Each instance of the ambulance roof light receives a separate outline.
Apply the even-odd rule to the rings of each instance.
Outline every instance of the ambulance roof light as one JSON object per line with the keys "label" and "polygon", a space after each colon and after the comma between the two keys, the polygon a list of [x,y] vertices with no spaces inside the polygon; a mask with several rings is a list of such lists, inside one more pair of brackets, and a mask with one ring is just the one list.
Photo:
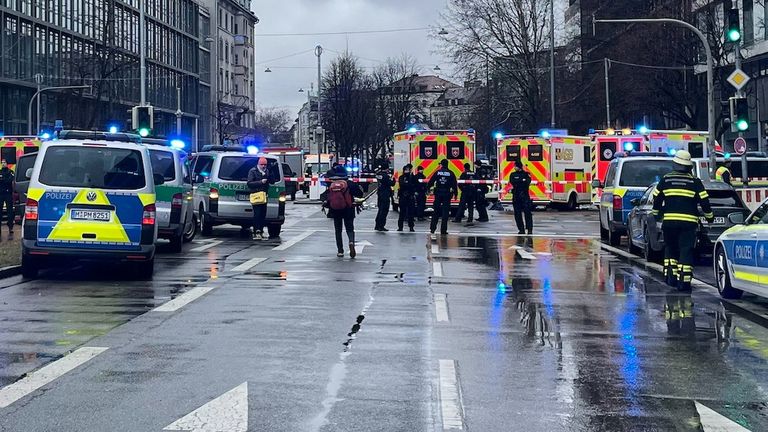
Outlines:
{"label": "ambulance roof light", "polygon": [[591,135],[596,133],[596,130],[594,128],[590,128],[588,131],[589,132],[587,133]]}
{"label": "ambulance roof light", "polygon": [[119,128],[115,125],[110,125],[108,129],[110,134],[115,134],[119,132]]}
{"label": "ambulance roof light", "polygon": [[624,128],[623,130],[622,128],[622,135],[630,135],[632,134],[632,130],[628,128]]}
{"label": "ambulance roof light", "polygon": [[47,140],[51,138],[51,137],[50,133],[46,132],[43,132],[40,136],[41,139]]}
{"label": "ambulance roof light", "polygon": [[605,134],[608,135],[614,135],[616,133],[615,129],[611,128],[609,128],[605,130]]}
{"label": "ambulance roof light", "polygon": [[643,135],[644,135],[648,134],[649,130],[645,125],[641,125],[638,129],[639,133]]}
{"label": "ambulance roof light", "polygon": [[495,135],[494,135],[497,140],[499,140],[503,138],[503,133],[501,132],[496,132]]}
{"label": "ambulance roof light", "polygon": [[627,151],[632,151],[634,148],[634,144],[631,142],[628,142],[624,143],[624,149]]}
{"label": "ambulance roof light", "polygon": [[675,156],[677,152],[677,151],[678,150],[673,148],[669,150],[669,155],[671,156]]}
{"label": "ambulance roof light", "polygon": [[546,130],[543,130],[541,133],[541,137],[545,139],[549,139],[551,136],[550,132]]}

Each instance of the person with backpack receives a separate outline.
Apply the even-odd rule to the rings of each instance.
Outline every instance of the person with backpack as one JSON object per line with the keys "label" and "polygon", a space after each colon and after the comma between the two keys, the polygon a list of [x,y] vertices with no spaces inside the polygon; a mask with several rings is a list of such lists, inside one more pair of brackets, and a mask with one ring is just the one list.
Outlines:
{"label": "person with backpack", "polygon": [[349,252],[351,259],[356,257],[355,242],[354,221],[356,214],[356,209],[354,203],[354,198],[359,198],[363,197],[363,192],[357,183],[350,181],[344,167],[339,165],[335,168],[333,173],[327,181],[328,186],[324,206],[328,208],[328,212],[327,217],[333,219],[334,223],[336,245],[338,250],[337,257],[344,257],[344,250],[342,236],[342,228],[346,229],[349,242]]}
{"label": "person with backpack", "polygon": [[411,171],[412,169],[412,164],[408,164],[403,167],[403,173],[398,179],[398,193],[400,209],[398,221],[398,231],[401,233],[407,220],[410,232],[414,232],[414,220],[416,205],[416,190],[418,186],[417,180]]}

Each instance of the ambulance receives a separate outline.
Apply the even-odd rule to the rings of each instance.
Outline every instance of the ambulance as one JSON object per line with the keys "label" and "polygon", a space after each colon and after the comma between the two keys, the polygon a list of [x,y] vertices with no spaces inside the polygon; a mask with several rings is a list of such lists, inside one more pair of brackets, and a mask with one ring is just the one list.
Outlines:
{"label": "ambulance", "polygon": [[[590,138],[594,144],[596,157],[593,162],[594,166],[595,180],[604,181],[610,162],[615,159],[617,153],[626,153],[646,152],[650,151],[649,147],[648,128],[642,127],[636,130],[630,129],[616,129],[610,128],[603,130],[590,130],[589,133]],[[601,191],[595,188],[592,199],[594,205],[599,205]]]}
{"label": "ambulance", "polygon": [[693,158],[703,158],[706,154],[705,149],[707,145],[708,133],[705,131],[681,131],[659,130],[647,130],[648,144],[648,151],[652,152],[667,153],[674,156],[677,151],[684,150],[688,151]]}
{"label": "ambulance", "polygon": [[[403,166],[409,163],[413,165],[414,173],[419,166],[423,167],[425,178],[430,179],[434,173],[438,171],[441,160],[447,159],[449,163],[449,168],[458,178],[464,170],[464,163],[473,164],[475,153],[475,144],[476,136],[474,130],[418,130],[412,129],[394,134],[394,153],[393,157],[394,171],[393,179],[395,183],[394,206],[396,211],[399,204],[397,189],[397,180],[402,173]],[[427,195],[427,206],[433,202],[433,196]],[[456,199],[451,202],[451,206],[458,206],[460,200]]]}
{"label": "ambulance", "polygon": [[514,169],[515,162],[519,160],[523,163],[527,172],[531,175],[532,183],[529,189],[530,198],[538,205],[564,207],[575,210],[578,205],[592,203],[592,190],[593,166],[595,147],[589,137],[565,136],[550,136],[546,134],[542,136],[530,135],[504,136],[497,139],[498,163],[499,179],[503,185],[499,193],[499,201],[503,203],[512,203],[511,185],[507,182]]}
{"label": "ambulance", "polygon": [[15,166],[18,160],[18,158],[26,154],[34,153],[38,151],[42,142],[40,138],[33,136],[0,136],[0,159],[6,161],[10,169],[15,170]]}

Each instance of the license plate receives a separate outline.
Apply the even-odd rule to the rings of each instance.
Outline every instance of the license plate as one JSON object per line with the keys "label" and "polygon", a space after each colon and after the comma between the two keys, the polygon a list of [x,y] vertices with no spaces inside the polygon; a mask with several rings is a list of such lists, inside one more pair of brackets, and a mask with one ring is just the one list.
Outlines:
{"label": "license plate", "polygon": [[[712,225],[725,225],[726,221],[725,217],[715,217],[713,222]],[[706,218],[702,217],[701,216],[700,221],[704,224],[708,224]]]}
{"label": "license plate", "polygon": [[249,201],[250,199],[250,194],[248,193],[237,193],[236,196],[236,200],[241,201]]}
{"label": "license plate", "polygon": [[74,220],[101,221],[106,222],[110,221],[111,217],[111,212],[107,210],[88,210],[73,209],[71,212],[71,219]]}

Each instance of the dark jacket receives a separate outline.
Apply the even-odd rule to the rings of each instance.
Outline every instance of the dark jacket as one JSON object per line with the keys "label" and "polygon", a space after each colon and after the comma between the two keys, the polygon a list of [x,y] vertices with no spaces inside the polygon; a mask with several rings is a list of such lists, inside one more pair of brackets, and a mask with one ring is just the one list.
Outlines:
{"label": "dark jacket", "polygon": [[415,175],[410,173],[401,175],[398,179],[398,187],[399,185],[398,194],[400,200],[406,200],[414,198],[418,189],[419,184],[417,182]]}
{"label": "dark jacket", "polygon": [[381,199],[389,199],[392,194],[392,189],[393,183],[391,178],[389,174],[385,169],[381,171],[377,172],[376,177],[378,185],[377,196]]}
{"label": "dark jacket", "polygon": [[458,192],[456,175],[449,169],[441,167],[430,179],[427,190],[434,188],[434,195],[445,198],[446,197],[457,196]]}
{"label": "dark jacket", "polygon": [[513,197],[514,203],[527,203],[531,201],[529,193],[529,188],[532,180],[529,174],[525,170],[515,171],[510,175],[509,182],[512,188]]}
{"label": "dark jacket", "polygon": [[[327,206],[327,195],[330,191],[326,190],[321,197],[324,203],[323,206],[328,209],[327,218],[354,218],[356,215],[356,208],[355,204],[351,207],[343,210],[334,210]],[[347,183],[347,191],[352,195],[354,204],[354,198],[362,198],[364,194],[362,188],[355,182],[345,179],[344,179]],[[340,178],[328,179],[328,185],[329,185]]]}
{"label": "dark jacket", "polygon": [[[476,185],[469,183],[458,184],[458,187],[461,191],[464,196],[468,198],[474,197],[476,189]],[[465,171],[459,176],[459,180],[473,180],[477,179],[477,174],[472,171]]]}
{"label": "dark jacket", "polygon": [[[475,178],[479,180],[492,180],[491,168],[487,166],[481,166],[476,168],[477,169]],[[478,194],[482,194],[483,196],[489,192],[489,185],[485,184],[481,184],[479,185],[475,185],[477,190]]]}
{"label": "dark jacket", "polygon": [[414,177],[414,182],[416,182],[417,187],[416,192],[419,194],[426,194],[427,188],[427,182],[423,182],[423,180],[426,180],[426,176],[422,173],[418,173],[413,175]]}
{"label": "dark jacket", "polygon": [[[250,193],[259,192],[267,192],[269,188],[269,185],[274,182],[269,178],[269,173],[268,168],[263,175],[256,166],[249,171],[247,178],[247,185]],[[266,184],[262,180],[267,180]]]}
{"label": "dark jacket", "polygon": [[673,172],[665,175],[659,183],[654,193],[653,216],[661,216],[663,221],[686,222],[698,225],[699,221],[698,205],[702,208],[704,215],[708,220],[714,217],[708,195],[701,180],[688,173]]}
{"label": "dark jacket", "polygon": [[0,195],[9,195],[13,193],[14,187],[14,172],[10,169],[8,167],[0,169]]}

